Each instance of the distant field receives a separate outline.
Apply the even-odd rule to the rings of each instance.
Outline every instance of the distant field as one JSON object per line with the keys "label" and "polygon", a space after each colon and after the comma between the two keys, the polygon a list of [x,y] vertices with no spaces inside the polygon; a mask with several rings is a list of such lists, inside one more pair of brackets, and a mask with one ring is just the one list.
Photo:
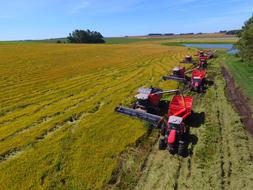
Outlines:
{"label": "distant field", "polygon": [[106,43],[109,44],[124,44],[136,42],[144,42],[157,41],[161,41],[170,40],[170,38],[162,37],[164,38],[157,38],[145,37],[147,38],[139,37],[117,37],[119,38],[115,37],[117,38],[105,38]]}
{"label": "distant field", "polygon": [[202,34],[200,35],[183,35],[163,36],[141,36],[125,37],[105,38],[107,44],[120,44],[124,43],[141,42],[148,42],[152,41],[154,42],[156,41],[166,43],[167,40],[168,45],[180,45],[184,42],[197,43],[224,43],[234,43],[237,41],[237,37],[233,35],[217,34]]}
{"label": "distant field", "polygon": [[174,88],[178,85],[173,82],[162,82],[160,78],[182,59],[187,52],[187,48],[177,47],[170,47],[147,43],[132,45],[88,45],[54,44],[34,44],[0,45],[0,84],[1,88],[0,97],[0,189],[99,189],[110,179],[111,174],[117,163],[117,156],[124,150],[126,146],[133,143],[147,131],[142,123],[136,120],[131,120],[114,113],[114,107],[121,103],[129,105],[138,87],[152,85],[163,88]]}
{"label": "distant field", "polygon": [[[233,35],[227,35],[218,33],[216,34],[211,34],[191,35],[183,35],[163,36],[139,36],[119,37],[105,37],[104,39],[106,42],[106,44],[125,44],[139,42],[149,42],[160,41],[164,43],[166,43],[166,41],[169,41],[170,45],[179,45],[183,42],[193,42],[198,43],[202,41],[203,43],[207,42],[212,43],[233,43],[237,41],[237,37]],[[54,38],[56,39],[35,40],[15,41],[0,41],[0,45],[5,44],[25,44],[30,43],[28,44],[35,43],[57,43],[58,40],[62,43],[67,43],[67,38]]]}

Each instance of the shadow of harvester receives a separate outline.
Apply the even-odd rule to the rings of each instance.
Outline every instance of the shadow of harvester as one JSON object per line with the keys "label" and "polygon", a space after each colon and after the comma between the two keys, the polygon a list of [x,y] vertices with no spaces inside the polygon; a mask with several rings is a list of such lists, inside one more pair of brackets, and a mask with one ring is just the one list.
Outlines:
{"label": "shadow of harvester", "polygon": [[199,112],[201,113],[193,112],[192,112],[190,117],[186,119],[185,123],[191,128],[199,128],[203,123],[204,125],[205,119],[205,112]]}
{"label": "shadow of harvester", "polygon": [[[190,117],[186,119],[185,123],[191,128],[197,128],[201,127],[202,123],[203,125],[205,121],[205,113],[203,112],[198,113],[193,111]],[[193,152],[193,150],[195,146],[198,142],[198,137],[194,134],[189,134],[187,138],[186,149],[185,154],[182,156],[185,157],[192,156]]]}

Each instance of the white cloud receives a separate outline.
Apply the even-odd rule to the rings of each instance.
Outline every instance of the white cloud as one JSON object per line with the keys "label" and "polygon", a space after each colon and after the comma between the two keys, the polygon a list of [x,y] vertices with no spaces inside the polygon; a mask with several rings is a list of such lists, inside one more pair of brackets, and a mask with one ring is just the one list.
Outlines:
{"label": "white cloud", "polygon": [[[139,5],[143,3],[146,0],[107,0],[109,1],[101,0],[74,0],[75,4],[74,6],[70,4],[74,4],[73,3],[69,3],[69,6],[73,6],[72,7],[69,12],[72,14],[80,13],[84,10],[85,10],[85,14],[93,15],[106,14],[120,13],[128,11],[135,8]],[[68,0],[70,1],[72,0]]]}
{"label": "white cloud", "polygon": [[75,13],[79,12],[88,7],[90,3],[86,0],[81,0],[83,1],[78,2],[73,8],[71,12],[71,13]]}

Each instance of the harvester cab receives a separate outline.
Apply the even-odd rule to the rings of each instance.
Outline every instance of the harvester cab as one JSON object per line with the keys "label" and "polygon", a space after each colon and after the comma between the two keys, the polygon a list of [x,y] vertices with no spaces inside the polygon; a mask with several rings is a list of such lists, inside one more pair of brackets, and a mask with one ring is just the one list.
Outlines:
{"label": "harvester cab", "polygon": [[178,91],[179,90],[175,90],[163,91],[162,89],[156,88],[140,88],[137,95],[135,95],[136,101],[133,106],[134,109],[141,109],[141,110],[146,112],[160,115],[166,112],[167,107],[166,102],[162,101],[161,100],[163,96],[163,94],[168,93],[173,93]]}
{"label": "harvester cab", "polygon": [[193,57],[190,55],[186,55],[185,58],[180,62],[183,63],[193,63]]}
{"label": "harvester cab", "polygon": [[194,69],[192,73],[191,84],[191,91],[194,91],[199,93],[203,93],[204,91],[204,90],[206,83],[206,71],[204,70],[195,69],[195,71]]}
{"label": "harvester cab", "polygon": [[174,67],[172,71],[172,74],[167,76],[163,76],[163,80],[176,80],[176,81],[185,83],[187,82],[186,75],[185,76],[186,72],[185,67],[184,67],[176,66],[178,67]]}
{"label": "harvester cab", "polygon": [[208,59],[208,55],[207,51],[199,50],[198,50],[197,54],[194,56],[198,56],[198,58],[205,57],[207,59]]}
{"label": "harvester cab", "polygon": [[185,67],[179,67],[181,66],[173,68],[172,72],[173,74],[173,76],[182,77],[182,79],[185,75]]}
{"label": "harvester cab", "polygon": [[216,54],[216,50],[205,50],[205,54],[209,60],[210,59],[211,59],[217,56]]}
{"label": "harvester cab", "polygon": [[203,51],[199,51],[199,57],[205,57],[205,52]]}

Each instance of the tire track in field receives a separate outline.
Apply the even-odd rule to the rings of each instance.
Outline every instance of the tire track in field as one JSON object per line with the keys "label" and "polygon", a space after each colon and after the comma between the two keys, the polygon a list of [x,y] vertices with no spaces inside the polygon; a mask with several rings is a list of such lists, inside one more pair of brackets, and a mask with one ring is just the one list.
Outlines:
{"label": "tire track in field", "polygon": [[[220,179],[221,189],[224,190],[225,188],[225,181],[224,176],[225,178],[224,160],[223,140],[223,134],[224,136],[222,126],[222,121],[220,117],[222,116],[220,116],[220,112],[218,109],[217,114],[218,123],[219,131],[219,136],[220,134],[219,140],[220,144],[219,148],[220,160],[220,171],[221,169]],[[216,96],[218,99],[217,95],[218,96],[216,92]]]}

